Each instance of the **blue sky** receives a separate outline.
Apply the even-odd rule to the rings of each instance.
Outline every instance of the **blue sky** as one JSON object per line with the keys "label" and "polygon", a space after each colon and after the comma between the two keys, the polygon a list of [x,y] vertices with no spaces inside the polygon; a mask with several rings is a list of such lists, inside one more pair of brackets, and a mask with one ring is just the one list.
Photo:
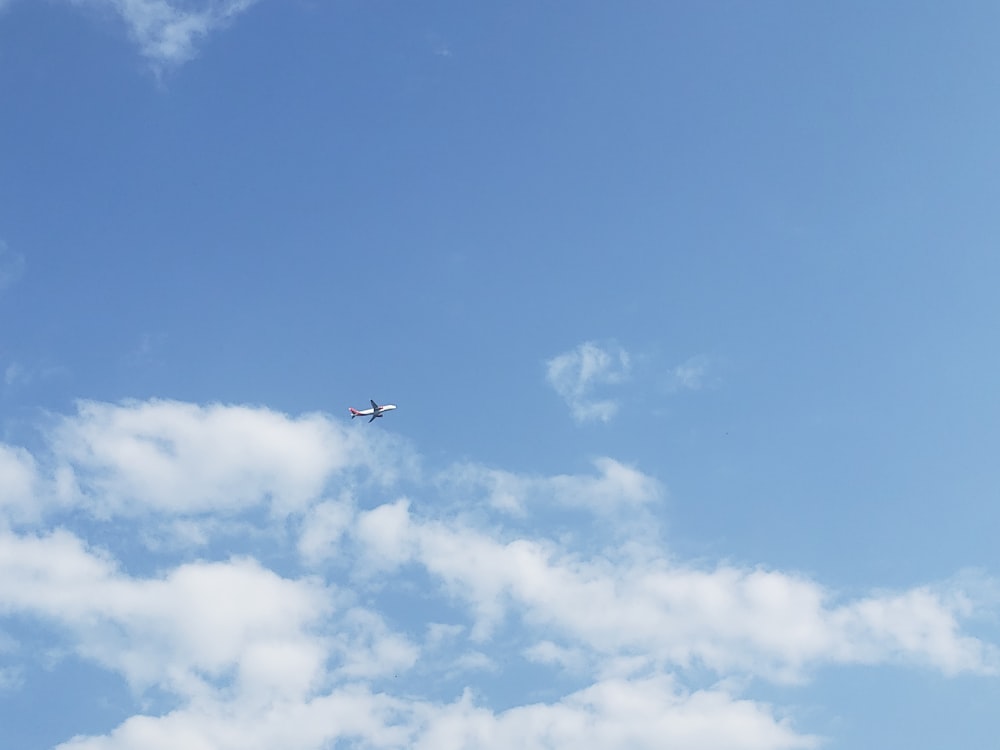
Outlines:
{"label": "blue sky", "polygon": [[[0,746],[25,750],[419,748],[728,749],[995,748],[1000,665],[998,348],[1000,59],[994,39],[1000,13],[992,4],[836,3],[383,3],[258,0],[0,0]],[[347,417],[371,397],[400,407],[371,425]]]}

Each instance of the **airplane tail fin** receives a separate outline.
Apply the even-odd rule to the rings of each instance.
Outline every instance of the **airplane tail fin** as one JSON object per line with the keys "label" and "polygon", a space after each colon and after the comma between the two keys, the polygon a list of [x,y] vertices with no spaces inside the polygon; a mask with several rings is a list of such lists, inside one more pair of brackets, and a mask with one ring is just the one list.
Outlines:
{"label": "airplane tail fin", "polygon": [[353,408],[354,407],[349,407],[349,410],[351,414],[352,419],[357,416],[359,415],[359,411]]}

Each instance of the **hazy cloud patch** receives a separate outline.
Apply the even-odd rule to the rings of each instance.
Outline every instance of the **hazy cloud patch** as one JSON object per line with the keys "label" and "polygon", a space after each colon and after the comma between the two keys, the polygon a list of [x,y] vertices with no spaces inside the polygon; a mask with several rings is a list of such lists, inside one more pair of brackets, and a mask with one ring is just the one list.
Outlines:
{"label": "hazy cloud patch", "polygon": [[10,249],[6,242],[0,240],[0,293],[11,287],[22,278],[26,267],[26,262],[23,255]]}
{"label": "hazy cloud patch", "polygon": [[41,382],[45,382],[67,377],[69,373],[69,369],[63,366],[43,363],[26,364],[21,361],[12,361],[3,369],[3,384],[6,388],[15,390],[25,388]]}
{"label": "hazy cloud patch", "polygon": [[627,351],[615,345],[602,346],[594,342],[586,342],[573,349],[556,356],[546,362],[546,379],[570,408],[572,416],[577,422],[598,421],[607,422],[616,415],[619,405],[617,401],[600,395],[603,389],[609,386],[619,385],[628,379],[630,371],[630,358]]}
{"label": "hazy cloud patch", "polygon": [[658,402],[665,396],[677,397],[681,394],[716,388],[720,382],[715,359],[705,354],[697,354],[675,365],[666,366],[662,353],[652,351],[631,353],[614,343],[600,344],[590,340],[545,362],[547,382],[566,403],[574,420],[578,423],[611,421],[621,411],[623,399],[614,394],[626,382],[632,391],[642,394],[642,403],[633,398],[632,407],[641,407],[644,413],[658,413]]}
{"label": "hazy cloud patch", "polygon": [[31,375],[24,366],[17,362],[13,362],[6,367],[4,371],[4,384],[9,387],[20,386],[26,385],[31,382]]}
{"label": "hazy cloud patch", "polygon": [[697,391],[711,384],[711,360],[705,355],[697,355],[674,367],[670,371],[668,381],[668,390],[673,391],[690,390]]}

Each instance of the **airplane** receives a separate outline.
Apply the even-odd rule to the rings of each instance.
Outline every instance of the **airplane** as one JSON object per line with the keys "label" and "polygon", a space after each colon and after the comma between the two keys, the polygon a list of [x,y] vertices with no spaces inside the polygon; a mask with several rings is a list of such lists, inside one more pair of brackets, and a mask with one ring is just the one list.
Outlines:
{"label": "airplane", "polygon": [[370,402],[372,406],[370,409],[361,410],[357,410],[352,407],[349,408],[352,418],[359,416],[371,416],[370,423],[375,419],[384,416],[384,412],[393,410],[398,407],[393,404],[378,405],[373,399]]}

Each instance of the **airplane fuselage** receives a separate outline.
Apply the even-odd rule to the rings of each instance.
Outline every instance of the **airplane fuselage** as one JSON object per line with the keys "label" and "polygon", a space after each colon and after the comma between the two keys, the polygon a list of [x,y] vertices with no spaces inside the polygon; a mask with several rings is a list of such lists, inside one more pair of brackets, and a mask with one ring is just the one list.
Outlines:
{"label": "airplane fuselage", "polygon": [[384,416],[384,412],[393,410],[398,407],[393,404],[378,405],[372,400],[372,407],[368,409],[360,410],[349,408],[352,418],[359,416],[368,416],[372,418],[368,421]]}

